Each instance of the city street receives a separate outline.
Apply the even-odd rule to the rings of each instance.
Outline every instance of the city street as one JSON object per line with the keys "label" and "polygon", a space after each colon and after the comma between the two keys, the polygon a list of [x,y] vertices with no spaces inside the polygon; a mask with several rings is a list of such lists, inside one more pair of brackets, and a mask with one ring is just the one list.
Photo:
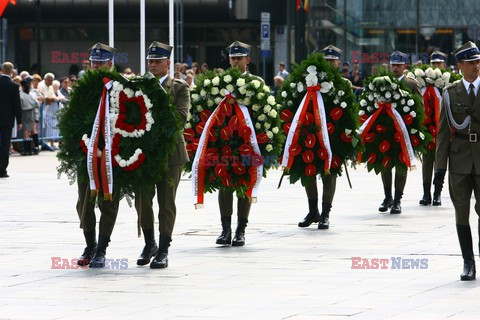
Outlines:
{"label": "city street", "polygon": [[[70,185],[66,176],[57,177],[55,152],[41,152],[39,156],[11,156],[8,171],[10,178],[0,179],[0,319],[82,319],[100,317],[104,319],[290,319],[478,319],[480,312],[480,280],[463,282],[459,280],[463,264],[455,228],[453,207],[448,195],[448,188],[444,189],[441,207],[420,207],[418,202],[422,195],[421,164],[409,174],[402,204],[403,214],[379,213],[377,209],[383,198],[381,179],[361,166],[356,169],[348,168],[354,189],[349,188],[346,176],[339,177],[328,230],[318,230],[315,224],[307,228],[300,228],[296,225],[306,214],[308,209],[305,191],[300,184],[290,185],[286,178],[281,188],[276,190],[281,171],[273,171],[262,181],[258,202],[253,204],[246,233],[246,247],[221,247],[214,244],[221,227],[216,194],[206,194],[204,209],[195,210],[192,204],[190,180],[186,174],[180,184],[177,195],[177,219],[169,255],[169,267],[165,269],[152,269],[135,265],[144,244],[143,239],[137,237],[136,211],[123,199],[107,255],[114,262],[104,269],[73,269],[71,261],[82,253],[85,245],[76,210],[76,184]],[[472,201],[471,222],[476,259],[478,263],[478,243],[477,220]]]}

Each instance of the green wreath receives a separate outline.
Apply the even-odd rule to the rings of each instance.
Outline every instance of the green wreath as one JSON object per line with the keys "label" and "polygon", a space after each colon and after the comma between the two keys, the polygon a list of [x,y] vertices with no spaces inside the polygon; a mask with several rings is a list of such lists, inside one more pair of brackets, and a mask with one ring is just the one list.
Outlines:
{"label": "green wreath", "polygon": [[238,104],[246,106],[255,129],[255,133],[260,151],[260,155],[255,153],[248,138],[251,130],[240,122],[230,102],[225,106],[225,110],[221,109],[214,121],[207,144],[207,155],[210,161],[206,164],[204,184],[204,192],[212,192],[219,189],[236,191],[238,197],[244,197],[249,185],[251,174],[250,168],[258,164],[258,160],[262,159],[263,169],[262,175],[265,177],[268,169],[277,167],[283,143],[285,138],[281,129],[281,122],[279,114],[279,106],[276,102],[275,97],[270,94],[270,89],[261,78],[250,74],[243,75],[239,68],[231,68],[221,73],[209,72],[198,77],[196,84],[196,88],[191,91],[191,98],[192,108],[184,132],[190,161],[186,166],[186,171],[190,172],[201,135],[206,123],[222,100],[231,92]]}
{"label": "green wreath", "polygon": [[[58,127],[63,138],[62,146],[57,156],[60,162],[57,169],[59,174],[65,173],[72,182],[76,179],[82,183],[88,183],[89,179],[87,169],[87,145],[95,119],[104,84],[102,79],[107,78],[114,81],[111,90],[110,105],[112,144],[112,154],[114,190],[122,197],[126,195],[132,196],[134,190],[147,181],[159,181],[167,172],[169,155],[175,150],[181,128],[180,118],[175,108],[170,102],[170,96],[158,84],[157,79],[140,78],[126,79],[114,71],[94,70],[84,74],[72,92],[70,101],[66,107],[60,111]],[[123,99],[114,98],[115,92],[122,92]],[[111,110],[116,107],[122,111],[116,115]],[[147,118],[145,104],[150,107]],[[125,98],[127,92],[130,98]]]}
{"label": "green wreath", "polygon": [[384,110],[379,110],[379,104],[391,104],[392,110],[396,111],[405,125],[409,143],[417,157],[427,152],[427,144],[432,141],[432,137],[426,130],[424,123],[424,110],[420,96],[411,92],[409,88],[391,73],[383,70],[379,74],[370,77],[365,84],[365,90],[359,98],[360,112],[359,110],[360,120],[362,124],[374,114],[378,112],[379,116],[374,122],[370,130],[362,132],[365,149],[361,156],[361,162],[366,163],[368,171],[374,170],[376,174],[395,168],[400,174],[407,174],[406,156],[401,148],[402,133],[397,131],[392,117]]}
{"label": "green wreath", "polygon": [[[355,97],[352,90],[351,83],[340,76],[339,72],[326,61],[321,53],[315,53],[310,55],[298,65],[293,65],[293,72],[287,77],[278,93],[278,98],[282,105],[281,118],[284,122],[283,131],[288,134],[294,117],[307,91],[307,78],[313,77],[317,79],[324,104],[330,144],[333,156],[330,168],[330,174],[341,175],[342,171],[341,165],[347,160],[355,160],[357,152],[361,150],[362,146],[359,142],[359,136],[356,131],[359,126],[358,113],[358,106],[354,103]],[[308,120],[313,118],[312,113],[313,107],[311,101],[307,110],[306,119],[301,128],[297,146],[292,145],[296,150],[296,154],[289,172],[291,184],[299,180],[305,185],[314,180],[317,174],[325,175],[324,167],[326,156],[325,150],[315,138],[316,132],[321,129],[315,122]]]}

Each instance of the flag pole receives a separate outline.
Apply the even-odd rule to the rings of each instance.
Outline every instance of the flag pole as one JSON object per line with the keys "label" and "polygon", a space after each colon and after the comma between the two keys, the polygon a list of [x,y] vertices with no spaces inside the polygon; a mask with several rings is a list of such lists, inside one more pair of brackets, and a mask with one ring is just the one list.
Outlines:
{"label": "flag pole", "polygon": [[140,72],[142,75],[145,74],[145,0],[140,0]]}
{"label": "flag pole", "polygon": [[[174,47],[174,0],[169,0],[169,45],[173,47]],[[170,56],[170,77],[173,78],[174,76],[174,56],[172,53]]]}
{"label": "flag pole", "polygon": [[108,5],[109,26],[109,45],[110,47],[114,47],[114,0],[109,0]]}

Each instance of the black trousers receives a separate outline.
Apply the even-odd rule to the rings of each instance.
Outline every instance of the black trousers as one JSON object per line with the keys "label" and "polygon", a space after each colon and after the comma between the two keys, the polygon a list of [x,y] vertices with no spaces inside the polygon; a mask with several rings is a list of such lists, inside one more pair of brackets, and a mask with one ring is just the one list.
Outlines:
{"label": "black trousers", "polygon": [[7,173],[7,169],[9,162],[9,153],[12,135],[12,133],[13,127],[0,127],[0,175],[3,175]]}

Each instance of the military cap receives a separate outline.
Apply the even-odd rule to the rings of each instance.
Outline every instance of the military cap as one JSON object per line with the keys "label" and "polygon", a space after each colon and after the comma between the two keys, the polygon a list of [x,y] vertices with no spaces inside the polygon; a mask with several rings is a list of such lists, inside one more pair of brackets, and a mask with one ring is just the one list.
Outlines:
{"label": "military cap", "polygon": [[322,49],[321,50],[322,54],[323,53],[325,59],[330,60],[335,60],[340,59],[343,52],[342,50],[332,45],[329,45]]}
{"label": "military cap", "polygon": [[235,41],[228,47],[227,48],[229,52],[229,57],[245,57],[250,55],[251,46],[245,43],[239,41]]}
{"label": "military cap", "polygon": [[434,51],[430,56],[430,63],[439,62],[446,62],[448,58],[448,55],[440,51]]}
{"label": "military cap", "polygon": [[87,50],[90,52],[89,60],[92,61],[97,61],[104,62],[113,61],[116,50],[115,48],[109,46],[102,43],[97,43]]}
{"label": "military cap", "polygon": [[146,59],[153,60],[169,59],[172,51],[173,47],[162,43],[157,41],[153,41],[147,50],[147,55]]}
{"label": "military cap", "polygon": [[468,42],[464,44],[459,48],[452,52],[452,53],[455,57],[457,61],[457,62],[462,61],[470,61],[479,60],[480,58],[480,52],[477,46],[473,42],[469,41]]}
{"label": "military cap", "polygon": [[409,55],[407,54],[396,50],[390,54],[390,64],[407,64],[410,62]]}

